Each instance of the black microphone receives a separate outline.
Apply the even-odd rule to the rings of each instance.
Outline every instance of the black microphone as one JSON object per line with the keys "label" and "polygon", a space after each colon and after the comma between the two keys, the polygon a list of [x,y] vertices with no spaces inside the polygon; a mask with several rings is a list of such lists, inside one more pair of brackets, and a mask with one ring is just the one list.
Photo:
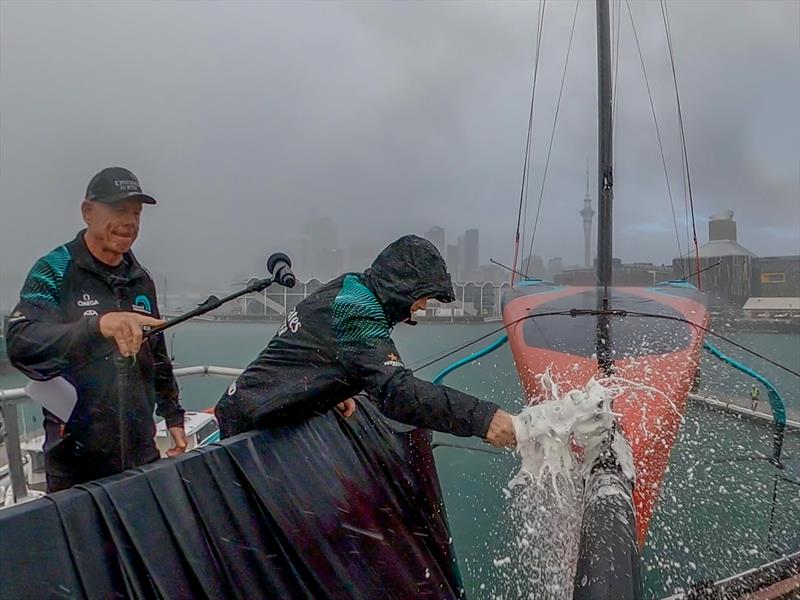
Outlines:
{"label": "black microphone", "polygon": [[296,279],[291,270],[291,261],[288,256],[282,253],[274,253],[269,258],[267,262],[267,267],[268,271],[274,278],[275,282],[286,287],[291,288],[296,284]]}

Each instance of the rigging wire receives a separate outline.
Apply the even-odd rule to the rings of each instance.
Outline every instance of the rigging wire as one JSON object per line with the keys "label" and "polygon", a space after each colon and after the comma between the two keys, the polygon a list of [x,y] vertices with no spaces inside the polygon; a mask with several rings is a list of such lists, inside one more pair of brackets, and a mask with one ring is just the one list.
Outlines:
{"label": "rigging wire", "polygon": [[[491,258],[490,258],[489,262],[496,265],[509,271],[512,271],[512,269],[506,265],[495,260]],[[518,271],[514,270],[513,273],[520,276],[521,278],[526,279],[526,278],[524,274]]]}
{"label": "rigging wire", "polygon": [[696,272],[693,272],[688,275],[683,275],[685,276],[679,280],[685,282],[689,280],[690,278],[695,276],[710,269],[718,267],[723,264],[723,260],[719,259],[718,262],[714,263],[703,268]]}
{"label": "rigging wire", "polygon": [[[527,167],[528,171],[527,175],[525,191],[525,204],[523,216],[523,222],[522,235],[520,247],[524,252],[525,242],[527,235],[528,209],[529,205],[530,173],[530,161],[527,161]],[[540,15],[540,21],[537,27],[537,40],[541,40],[543,32],[544,12],[544,6]],[[531,144],[533,147],[533,141],[531,137]]]}
{"label": "rigging wire", "polygon": [[503,331],[507,328],[529,318],[544,316],[569,315],[569,311],[554,311],[546,313],[539,313],[535,315],[527,315],[513,322],[508,325],[504,325],[474,339],[458,346],[433,359],[428,361],[421,365],[413,368],[411,372],[417,372],[441,361],[475,344]]}
{"label": "rigging wire", "polygon": [[[618,110],[618,106],[621,100],[621,95],[618,100],[617,86],[619,67],[619,53],[621,33],[621,0],[617,0],[616,4],[617,6],[615,13],[616,25],[616,36],[613,43],[614,48],[613,65],[612,105],[612,171],[616,173],[617,139],[617,127],[616,129]],[[614,6],[612,1],[612,7]]]}
{"label": "rigging wire", "polygon": [[[690,260],[691,250],[691,230],[690,225],[691,221],[690,217],[689,194],[687,183],[687,164],[681,159],[682,183],[684,198],[684,220],[686,228],[686,235],[687,251],[686,258]],[[665,37],[671,53],[671,30],[668,22],[665,16],[665,7],[660,0],[660,5],[665,31]],[[682,149],[682,141],[681,132],[679,128],[678,133],[678,141]]]}
{"label": "rigging wire", "polygon": [[[686,230],[686,235],[687,247],[691,247],[691,238],[689,196],[687,182],[687,166],[683,160],[680,161],[682,172],[682,179],[684,199],[684,215]],[[662,18],[665,28],[665,36],[669,47],[671,47],[671,30],[668,21],[665,16],[665,7],[661,5],[662,14]],[[678,134],[678,138],[679,144],[682,144],[679,129]],[[687,260],[689,257],[690,252],[687,252]]]}
{"label": "rigging wire", "polygon": [[576,21],[580,0],[576,0],[569,40],[557,103],[554,118],[544,170],[542,180],[538,201],[538,203],[525,270],[526,277],[529,271],[532,251],[541,211],[543,196],[551,155],[555,133],[559,115],[564,86],[574,34]]}
{"label": "rigging wire", "polygon": [[[531,186],[531,160],[529,156],[523,166],[526,170],[525,189],[525,207],[522,216],[522,238],[520,241],[520,247],[525,251],[525,240],[528,234],[528,192]],[[538,82],[539,60],[541,53],[541,42],[544,31],[544,24],[545,4],[539,4],[540,9],[536,25],[536,38],[537,42],[536,59],[534,67],[535,70],[534,75]],[[533,148],[533,129],[531,129],[531,136],[530,140],[531,148]],[[535,101],[532,96],[531,102]]]}
{"label": "rigging wire", "polygon": [[532,141],[532,135],[534,115],[534,103],[539,61],[539,57],[541,44],[541,36],[543,21],[545,0],[540,0],[537,16],[537,40],[534,59],[533,77],[528,128],[527,133],[526,146],[520,195],[518,211],[518,216],[515,235],[515,244],[511,282],[513,286],[516,271],[520,242],[520,226],[523,214],[523,201],[525,205],[525,224],[523,224],[523,241],[524,239],[524,231],[527,219],[527,196],[530,167],[530,152]]}
{"label": "rigging wire", "polygon": [[[682,179],[684,199],[684,215],[686,230],[686,238],[687,248],[691,248],[690,210],[689,207],[689,195],[687,183],[687,166],[685,162],[681,160]],[[669,48],[671,46],[671,31],[668,22],[664,16],[665,7],[662,5],[662,19],[664,20],[665,30],[665,34]],[[690,258],[690,251],[687,249],[687,258]],[[679,144],[681,144],[680,129],[679,132]]]}
{"label": "rigging wire", "polygon": [[[683,256],[680,239],[678,223],[671,188],[669,175],[659,126],[648,76],[642,51],[629,0],[625,0],[626,5],[640,61],[648,95],[651,111],[655,128],[668,195],[675,231],[678,254],[679,257]],[[683,261],[679,261],[682,276],[685,277],[685,273]]]}
{"label": "rigging wire", "polygon": [[460,345],[444,351],[440,351],[442,354],[438,352],[418,361],[411,371],[415,373],[441,361],[477,343],[505,330],[506,326],[504,325],[485,334]]}
{"label": "rigging wire", "polygon": [[731,339],[708,328],[684,318],[667,315],[660,315],[649,313],[630,311],[624,311],[627,315],[634,316],[649,317],[675,321],[685,323],[703,331],[741,350],[789,373],[800,378],[800,372],[796,371],[753,350]]}
{"label": "rigging wire", "polygon": [[411,370],[415,372],[428,367],[462,350],[525,320],[548,316],[597,316],[602,315],[624,317],[629,316],[667,320],[688,324],[776,367],[800,378],[800,372],[771,359],[764,355],[706,327],[682,317],[652,313],[614,309],[572,309],[530,314],[519,318],[505,325],[469,341],[422,365]]}
{"label": "rigging wire", "polygon": [[[685,131],[680,100],[679,93],[669,21],[668,9],[664,0],[660,0],[661,9],[668,46],[675,93],[678,117],[682,152],[685,171],[685,178],[688,195],[691,216],[692,232],[696,261],[696,270],[700,272],[700,258],[692,191],[687,147],[685,135]],[[702,291],[701,279],[698,274],[697,283],[697,287]]]}

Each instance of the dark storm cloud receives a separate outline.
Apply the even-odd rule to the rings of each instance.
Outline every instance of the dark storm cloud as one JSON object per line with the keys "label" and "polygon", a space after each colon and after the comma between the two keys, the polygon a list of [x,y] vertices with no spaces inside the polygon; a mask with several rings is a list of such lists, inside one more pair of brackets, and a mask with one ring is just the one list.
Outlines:
{"label": "dark storm cloud", "polygon": [[[451,241],[468,226],[481,230],[481,259],[509,260],[520,182],[535,37],[536,3],[1,3],[0,14],[0,304],[8,307],[34,259],[68,238],[80,227],[78,205],[90,176],[105,165],[129,166],[162,202],[146,211],[137,254],[157,275],[169,274],[172,288],[217,288],[262,269],[263,256],[300,235],[310,214],[330,215],[336,223],[342,248],[359,241],[377,247],[406,231],[423,232],[436,223],[446,228]],[[742,243],[759,254],[800,253],[800,113],[800,8],[796,2],[689,2],[669,4],[700,234],[705,237],[705,217],[726,208],[735,209]],[[627,260],[669,261],[678,251],[650,109],[627,13],[622,11],[616,157],[616,254]],[[577,263],[582,253],[579,211],[585,189],[585,159],[596,159],[596,89],[593,3],[581,3],[534,251]],[[686,235],[676,116],[668,57],[658,3],[631,3],[665,144],[683,247]],[[528,232],[533,222],[574,6],[571,1],[547,4],[537,95]]]}

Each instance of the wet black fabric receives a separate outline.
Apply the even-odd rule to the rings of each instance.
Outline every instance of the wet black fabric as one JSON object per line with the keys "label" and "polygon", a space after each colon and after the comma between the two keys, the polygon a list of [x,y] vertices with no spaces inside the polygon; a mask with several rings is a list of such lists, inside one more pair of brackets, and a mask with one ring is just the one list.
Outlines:
{"label": "wet black fabric", "polygon": [[294,599],[461,598],[461,586],[428,439],[423,431],[395,434],[372,405],[363,403],[353,417],[345,419],[331,411],[296,425],[243,434],[176,459],[165,460],[0,512],[0,598],[29,599],[52,598],[289,598]]}

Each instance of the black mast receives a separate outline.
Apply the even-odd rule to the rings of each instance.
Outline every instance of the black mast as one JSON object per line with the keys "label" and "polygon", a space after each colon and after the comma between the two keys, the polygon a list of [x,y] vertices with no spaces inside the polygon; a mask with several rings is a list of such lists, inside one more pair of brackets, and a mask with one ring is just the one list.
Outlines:
{"label": "black mast", "polygon": [[[610,20],[607,0],[597,0],[597,57],[598,79],[598,231],[597,264],[598,290],[597,309],[609,310],[610,294],[609,289],[612,285],[612,259],[613,255],[612,240],[613,177],[612,168],[612,93]],[[607,315],[599,315],[597,323],[597,334],[596,351],[599,366],[605,375],[611,375],[613,370],[610,323]]]}
{"label": "black mast", "polygon": [[[634,483],[624,474],[617,452],[631,453],[625,439],[614,439],[622,434],[615,425],[602,442],[584,483],[583,508],[578,558],[574,582],[573,600],[637,600],[642,597],[642,585],[636,533],[636,515],[632,496]],[[597,303],[599,309],[609,309],[612,280],[612,213],[613,191],[612,160],[612,94],[609,5],[607,0],[596,0],[597,19],[598,107],[599,136],[598,159],[599,188],[597,273],[598,277]],[[606,376],[613,373],[610,318],[609,314],[599,314],[597,320],[597,340],[596,347],[599,367]]]}
{"label": "black mast", "polygon": [[599,285],[604,288],[605,298],[609,297],[607,289],[612,285],[612,218],[613,196],[612,151],[612,88],[611,65],[610,29],[609,11],[607,1],[597,0],[597,49],[598,81],[598,229],[597,266]]}

